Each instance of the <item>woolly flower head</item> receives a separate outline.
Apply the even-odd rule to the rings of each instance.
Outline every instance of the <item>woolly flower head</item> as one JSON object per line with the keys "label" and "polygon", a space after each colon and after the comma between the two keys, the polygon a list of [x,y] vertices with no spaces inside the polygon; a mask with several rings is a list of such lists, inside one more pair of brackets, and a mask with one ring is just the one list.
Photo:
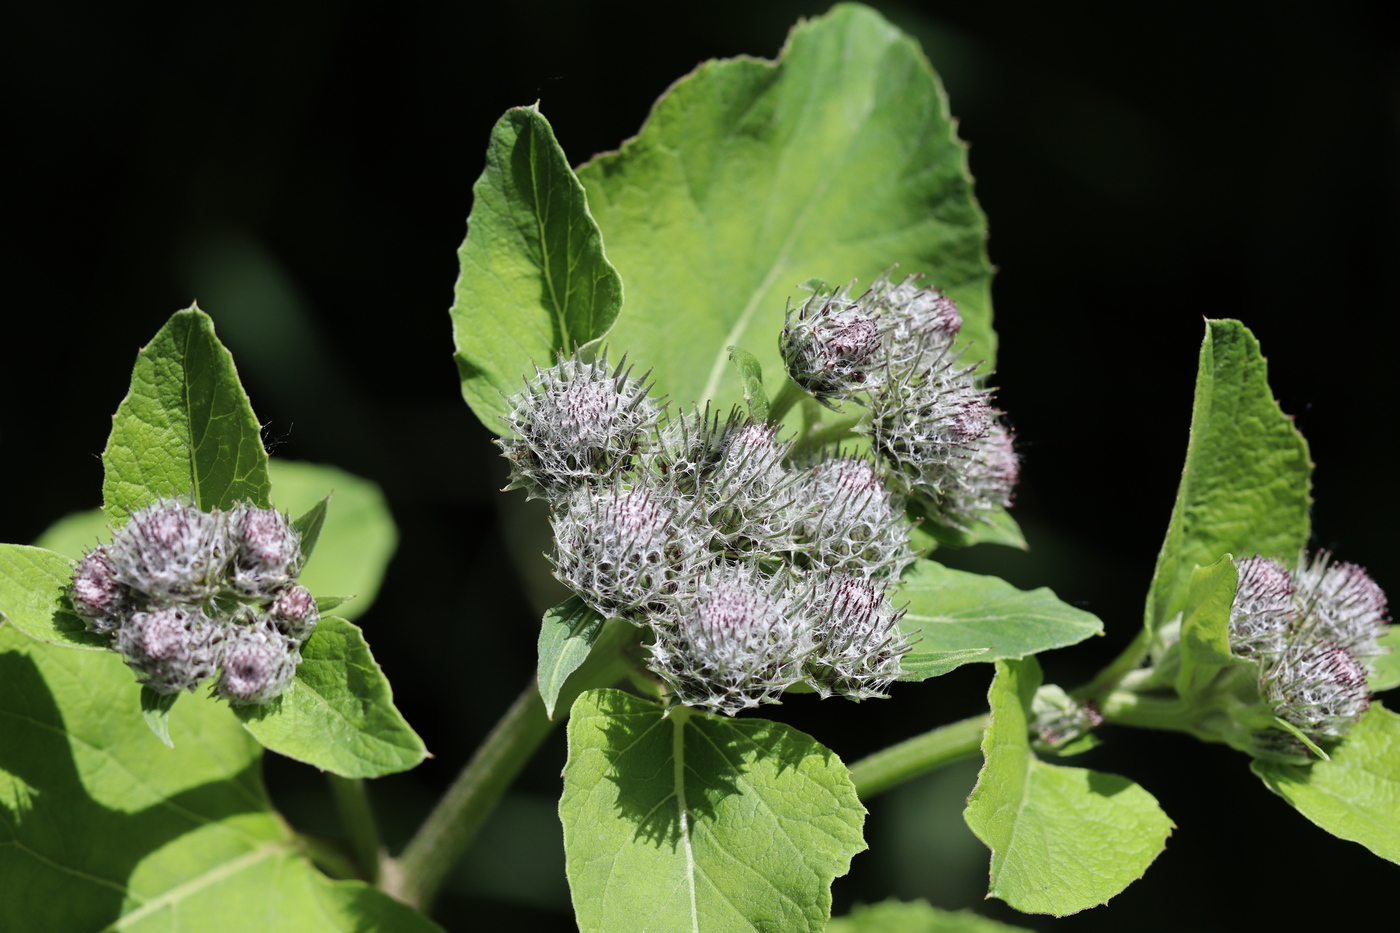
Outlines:
{"label": "woolly flower head", "polygon": [[864,458],[841,457],[823,461],[809,471],[803,484],[795,491],[795,498],[806,506],[802,523],[800,553],[815,566],[844,571],[867,577],[895,578],[916,558],[910,546],[910,524],[904,515],[901,502],[891,493],[875,466]]}
{"label": "woolly flower head", "polygon": [[831,400],[847,398],[853,391],[870,386],[878,372],[876,355],[881,339],[874,307],[849,298],[849,288],[833,293],[818,293],[794,311],[789,308],[780,339],[780,350],[791,378],[798,386],[829,407]]}
{"label": "woolly flower head", "polygon": [[616,486],[580,489],[554,514],[553,525],[556,544],[554,558],[556,576],[604,617],[631,616],[642,613],[676,590],[678,580],[686,576],[697,563],[708,556],[703,531],[686,521],[690,509],[666,490],[642,486]]}
{"label": "woolly flower head", "polygon": [[585,362],[575,355],[546,370],[536,369],[536,379],[527,381],[525,390],[510,398],[511,410],[504,418],[513,435],[496,441],[512,464],[511,480],[507,488],[525,488],[530,497],[555,498],[580,485],[603,480],[627,470],[662,412],[649,395],[645,381],[631,378],[623,363],[610,373],[605,353],[597,362]]}
{"label": "woolly flower head", "polygon": [[[107,635],[141,682],[162,695],[195,689],[203,682],[217,677],[216,691],[235,703],[265,703],[281,692],[297,667],[300,647],[320,622],[314,597],[294,580],[303,562],[299,534],[285,514],[240,503],[231,510],[205,512],[180,500],[164,499],[132,513],[128,522],[114,532],[112,543],[89,551],[78,563],[70,588],[70,600],[91,631]],[[260,687],[226,690],[219,683],[244,683],[229,664],[243,664],[232,649],[245,643],[250,625],[271,633],[261,640],[281,647]]]}
{"label": "woolly flower head", "polygon": [[839,575],[822,583],[815,603],[817,617],[824,620],[817,649],[809,658],[808,669],[812,686],[824,697],[837,693],[856,699],[884,697],[889,685],[902,673],[901,660],[914,641],[897,627],[904,611],[895,609],[887,598],[885,585],[867,578]]}
{"label": "woolly flower head", "polygon": [[721,564],[711,568],[679,599],[665,616],[652,622],[656,637],[649,666],[670,686],[679,702],[731,715],[764,702],[775,702],[782,691],[803,678],[803,662],[811,649],[807,606],[787,575],[767,576],[753,564]]}

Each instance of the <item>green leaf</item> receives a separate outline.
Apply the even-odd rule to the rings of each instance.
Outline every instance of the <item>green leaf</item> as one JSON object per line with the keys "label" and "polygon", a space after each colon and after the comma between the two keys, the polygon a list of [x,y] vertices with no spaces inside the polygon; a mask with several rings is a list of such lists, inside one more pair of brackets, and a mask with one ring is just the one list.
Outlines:
{"label": "green leaf", "polygon": [[1229,640],[1230,614],[1237,586],[1238,571],[1231,555],[1227,554],[1209,566],[1195,568],[1191,576],[1180,635],[1180,666],[1175,682],[1177,692],[1183,697],[1191,699],[1208,686],[1222,668],[1242,663],[1232,655]]}
{"label": "green leaf", "polygon": [[392,691],[357,627],[341,618],[324,617],[302,649],[302,662],[290,687],[269,705],[240,707],[235,710],[249,732],[266,748],[342,776],[365,778],[411,769],[427,756],[423,743],[392,704]]}
{"label": "green leaf", "polygon": [[327,494],[308,510],[292,522],[293,527],[299,536],[301,549],[304,558],[309,558],[313,555],[323,527],[331,495]]}
{"label": "green leaf", "polygon": [[140,706],[144,720],[156,737],[169,748],[174,747],[169,731],[169,713],[180,694],[160,694],[146,686],[142,686],[140,692]]}
{"label": "green leaf", "polygon": [[138,355],[128,396],[119,404],[104,456],[104,508],[111,524],[120,525],[131,512],[165,496],[191,499],[201,510],[228,509],[240,500],[267,509],[270,486],[259,424],[239,380],[230,354],[216,338],[211,318],[195,307],[175,314]]}
{"label": "green leaf", "polygon": [[1383,648],[1389,648],[1389,653],[1371,660],[1372,672],[1368,679],[1368,687],[1372,693],[1377,693],[1400,686],[1400,626],[1390,625],[1378,641]]}
{"label": "green leaf", "polygon": [[0,619],[32,638],[59,646],[100,650],[106,648],[109,641],[108,637],[87,631],[83,619],[72,610],[67,596],[74,572],[74,561],[43,548],[0,543]]}
{"label": "green leaf", "polygon": [[412,909],[359,882],[327,880],[302,853],[302,846],[270,806],[260,775],[260,751],[223,704],[181,702],[169,716],[174,752],[153,741],[137,709],[139,688],[118,656],[111,653],[64,651],[26,638],[4,626],[0,628],[0,873],[7,896],[0,898],[0,930],[68,930],[186,933],[232,929],[295,930],[299,933],[348,933],[373,929],[423,933],[439,929]]}
{"label": "green leaf", "polygon": [[960,548],[982,543],[1003,545],[1024,550],[1030,549],[1016,520],[1004,509],[995,510],[986,521],[971,522],[965,530],[946,527],[918,511],[916,506],[912,506],[910,515],[919,521],[910,537],[916,550],[929,551],[938,546]]}
{"label": "green leaf", "polygon": [[1254,760],[1251,767],[1267,786],[1315,824],[1339,838],[1358,842],[1378,856],[1400,864],[1400,716],[1375,702],[1356,724],[1343,742],[1332,748],[1329,760],[1300,765]]}
{"label": "green leaf", "polygon": [[1158,559],[1146,606],[1146,626],[1154,632],[1185,607],[1193,567],[1210,565],[1227,552],[1245,558],[1256,554],[1279,559],[1291,567],[1308,540],[1311,463],[1306,442],[1277,404],[1267,381],[1267,364],[1253,335],[1238,320],[1209,320],[1201,352],[1186,462],[1168,530]]}
{"label": "green leaf", "polygon": [[757,358],[751,353],[741,347],[731,346],[727,348],[729,360],[739,372],[742,382],[743,400],[749,411],[751,417],[755,422],[764,423],[769,419],[769,403],[763,384],[762,368]]}
{"label": "green leaf", "polygon": [[464,397],[483,424],[497,434],[504,429],[500,417],[507,409],[504,396],[520,392],[522,377],[532,374],[532,364],[545,368],[554,364],[557,352],[568,353],[605,335],[622,305],[622,279],[609,262],[582,186],[572,172],[547,120],[533,107],[508,110],[493,129],[483,174],[476,184],[467,237],[459,253],[461,272],[451,313],[457,350],[456,356]]}
{"label": "green leaf", "polygon": [[586,692],[574,703],[568,729],[569,753],[559,814],[563,820],[568,873],[580,931],[688,930],[697,933],[764,930],[821,931],[829,918],[832,879],[848,870],[851,857],[865,847],[860,832],[865,817],[847,770],[835,754],[798,730],[765,720],[712,718],[679,706],[666,715],[659,706],[618,691],[605,689]]}
{"label": "green leaf", "polygon": [[32,543],[36,546],[55,552],[76,561],[96,545],[110,543],[112,537],[105,514],[100,507],[68,514],[51,525]]}
{"label": "green leaf", "polygon": [[706,63],[678,82],[657,102],[641,132],[615,152],[597,157],[578,170],[591,209],[608,244],[608,255],[627,284],[627,302],[608,336],[609,343],[654,372],[658,391],[682,406],[712,400],[724,411],[742,398],[743,376],[728,365],[727,348],[739,344],[753,351],[765,373],[785,372],[777,344],[787,303],[810,277],[836,283],[871,279],[897,263],[901,273],[928,273],[927,282],[947,292],[961,307],[970,362],[994,359],[985,220],[972,195],[964,144],[957,139],[942,88],[916,43],[867,7],[844,5],[795,27],[778,61],[739,58]]}
{"label": "green leaf", "polygon": [[979,652],[965,660],[990,661],[1025,656],[1076,643],[1102,631],[1102,622],[1091,614],[1064,604],[1047,587],[1025,592],[998,578],[950,569],[929,560],[919,560],[903,579],[895,599],[909,601],[908,609],[901,623],[904,630],[922,639],[905,657],[906,680],[925,680],[924,666],[931,663],[941,667],[946,652]]}
{"label": "green leaf", "polygon": [[552,720],[559,693],[568,677],[586,660],[602,630],[605,620],[576,596],[571,596],[564,602],[546,612],[543,617],[538,642],[538,666],[537,681],[547,714]]}
{"label": "green leaf", "polygon": [[987,919],[969,911],[948,911],[935,908],[922,899],[912,902],[889,900],[873,905],[857,905],[847,917],[833,918],[827,927],[827,933],[1015,933],[1026,930]]}
{"label": "green leaf", "polygon": [[[372,606],[397,544],[397,529],[382,492],[376,483],[334,467],[272,458],[269,465],[275,505],[296,515],[313,509],[329,493],[334,494],[313,553],[300,574],[299,581],[315,594],[354,594],[355,598],[338,614],[353,621]],[[343,602],[349,597],[338,597]]]}
{"label": "green leaf", "polygon": [[1034,657],[1019,661],[999,661],[989,697],[993,718],[983,737],[984,765],[965,812],[966,824],[992,851],[990,896],[999,897],[1019,911],[1062,916],[1104,903],[1139,877],[1162,850],[1173,825],[1151,795],[1122,776],[1043,763],[1031,751],[1028,738],[1029,712],[1042,675]]}

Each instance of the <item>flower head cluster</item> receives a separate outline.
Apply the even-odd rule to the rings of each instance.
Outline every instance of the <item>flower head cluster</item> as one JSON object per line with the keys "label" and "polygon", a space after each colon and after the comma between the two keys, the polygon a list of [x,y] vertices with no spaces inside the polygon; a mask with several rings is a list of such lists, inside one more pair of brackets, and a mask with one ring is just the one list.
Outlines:
{"label": "flower head cluster", "polygon": [[1370,705],[1366,679],[1371,661],[1385,652],[1379,640],[1389,622],[1386,596],[1363,569],[1351,563],[1331,562],[1331,555],[1323,551],[1291,571],[1272,560],[1258,556],[1238,562],[1239,582],[1230,617],[1230,643],[1233,654],[1257,662],[1259,691],[1273,713],[1314,741],[1342,736]]}
{"label": "flower head cluster", "polygon": [[[571,397],[576,383],[598,386],[603,368],[566,359],[511,400],[514,437],[500,443],[513,464],[511,486],[525,486],[551,501],[555,575],[600,615],[632,621],[650,632],[650,667],[681,703],[730,714],[777,698],[787,688],[804,681],[823,695],[841,694],[858,699],[884,695],[912,641],[897,626],[900,616],[886,595],[887,587],[915,557],[901,503],[874,462],[848,457],[822,460],[806,468],[794,465],[792,447],[775,428],[734,414],[723,418],[698,410],[670,418],[619,373],[608,376],[612,412],[631,413],[615,421],[619,434],[611,439],[588,436],[587,447],[569,448],[547,424],[523,424],[525,416],[558,421],[558,409],[544,399]],[[540,467],[545,463],[556,464],[546,478]]]}
{"label": "flower head cluster", "polygon": [[303,645],[320,619],[311,593],[295,581],[303,562],[299,535],[284,514],[247,505],[205,513],[191,505],[166,498],[136,512],[113,535],[112,543],[89,550],[79,562],[70,589],[70,599],[90,630],[111,636],[113,647],[139,675],[140,681],[162,695],[196,689],[200,683],[215,677],[214,692],[235,704],[262,704],[281,693],[295,672]]}
{"label": "flower head cluster", "polygon": [[917,275],[896,284],[886,274],[858,298],[851,298],[849,288],[832,293],[819,293],[787,316],[780,345],[792,381],[830,407],[834,401],[851,400],[870,408],[868,432],[895,485],[920,502],[932,518],[961,529],[1010,504],[1020,468],[1009,431],[998,422],[990,391],[977,379],[975,366],[964,366],[955,343],[963,322],[954,302],[935,289],[919,287]]}

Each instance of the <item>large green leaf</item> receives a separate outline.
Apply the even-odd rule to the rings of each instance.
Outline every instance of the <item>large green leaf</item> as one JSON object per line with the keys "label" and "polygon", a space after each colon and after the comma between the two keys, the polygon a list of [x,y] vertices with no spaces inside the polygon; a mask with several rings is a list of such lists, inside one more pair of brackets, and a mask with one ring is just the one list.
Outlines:
{"label": "large green leaf", "polygon": [[1373,693],[1391,689],[1400,686],[1400,625],[1390,625],[1380,640],[1381,646],[1390,652],[1372,660],[1372,673],[1368,680],[1368,685]]}
{"label": "large green leaf", "polygon": [[195,307],[175,314],[138,355],[128,396],[119,404],[103,457],[104,472],[103,495],[107,517],[115,526],[123,523],[129,513],[165,495],[190,499],[203,510],[227,509],[240,500],[267,508],[270,484],[259,425],[239,380],[230,354],[216,338],[211,318]]}
{"label": "large green leaf", "polygon": [[578,179],[574,175],[546,119],[535,107],[511,109],[497,122],[489,142],[485,170],[475,186],[467,237],[459,253],[461,270],[452,314],[463,395],[486,427],[499,434],[504,428],[499,416],[506,411],[504,397],[522,390],[522,377],[532,374],[532,366],[551,367],[559,351],[566,353],[607,333],[622,304],[622,280],[604,254],[603,242]]}
{"label": "large green leaf", "polygon": [[827,933],[1024,933],[1025,928],[1011,926],[987,919],[969,911],[947,911],[932,907],[926,901],[902,902],[895,900],[889,900],[873,905],[858,905],[845,917],[833,918],[827,928]]}
{"label": "large green leaf", "polygon": [[965,812],[967,826],[992,849],[990,896],[999,897],[1019,911],[1063,916],[1103,903],[1137,879],[1163,849],[1173,824],[1148,792],[1122,776],[1043,763],[1031,751],[1028,735],[1029,712],[1042,675],[1034,657],[1018,661],[999,661],[989,697],[993,718],[983,737],[984,765]]}
{"label": "large green leaf", "polygon": [[901,273],[928,273],[926,282],[947,291],[963,309],[970,362],[993,358],[985,219],[973,197],[964,144],[957,139],[940,83],[915,42],[867,7],[845,5],[796,27],[777,62],[743,58],[709,62],[675,84],[657,103],[637,138],[579,168],[591,210],[606,239],[609,256],[627,284],[627,301],[607,340],[653,373],[658,390],[682,406],[712,398],[725,408],[743,398],[742,374],[728,363],[729,346],[738,345],[754,354],[774,385],[784,371],[777,341],[787,302],[805,297],[797,287],[811,277],[841,286],[854,277],[865,283],[898,262]]}
{"label": "large green leaf", "polygon": [[658,705],[618,691],[605,689],[586,692],[574,703],[568,729],[569,754],[561,803],[568,871],[578,924],[582,933],[652,931],[821,931],[830,912],[832,879],[848,870],[851,857],[865,847],[861,833],[864,815],[847,770],[835,754],[801,732],[767,720],[714,718],[680,707],[665,715]]}
{"label": "large green leaf", "polygon": [[1254,760],[1250,768],[1274,791],[1315,824],[1338,837],[1358,842],[1380,857],[1400,864],[1400,716],[1375,702],[1342,742],[1332,749],[1329,760],[1300,765]]}
{"label": "large green leaf", "polygon": [[236,710],[248,730],[266,747],[287,756],[346,777],[374,777],[412,768],[428,755],[423,743],[394,706],[390,686],[356,626],[338,617],[323,618],[302,649],[302,661],[290,686],[277,700],[265,706],[246,706]]}
{"label": "large green leaf", "polygon": [[0,870],[5,896],[0,899],[0,929],[18,931],[129,931],[133,933],[255,933],[346,933],[370,930],[421,933],[439,928],[407,907],[359,882],[331,881],[314,868],[283,821],[272,810],[259,775],[260,750],[225,706],[209,703],[178,703],[168,720],[177,748],[169,751],[150,734],[139,712],[138,687],[116,654],[61,650],[26,638],[0,626]]}
{"label": "large green leaf", "polygon": [[315,594],[350,594],[356,597],[338,609],[338,615],[351,620],[363,614],[373,603],[397,543],[397,530],[382,493],[377,484],[334,467],[272,458],[269,465],[275,506],[295,516],[307,511],[329,492],[332,496],[314,552],[298,578]]}
{"label": "large green leaf", "polygon": [[1209,320],[1200,359],[1186,463],[1166,537],[1159,556],[1146,607],[1146,625],[1154,631],[1184,608],[1193,568],[1210,565],[1227,552],[1243,558],[1258,554],[1281,559],[1291,566],[1308,540],[1311,464],[1305,440],[1277,404],[1267,382],[1267,364],[1253,335],[1238,320]]}
{"label": "large green leaf", "polygon": [[921,639],[904,659],[905,680],[921,680],[950,669],[948,652],[981,652],[961,655],[963,661],[994,661],[1005,658],[1019,658],[1076,643],[1102,631],[1102,623],[1096,616],[1063,603],[1047,587],[1025,592],[998,578],[950,569],[930,560],[921,560],[905,575],[895,599],[910,604],[901,624],[904,630]]}
{"label": "large green leaf", "polygon": [[30,637],[55,645],[99,650],[107,646],[108,638],[86,630],[84,620],[73,611],[66,598],[74,571],[74,561],[44,548],[0,543],[0,622],[7,622]]}

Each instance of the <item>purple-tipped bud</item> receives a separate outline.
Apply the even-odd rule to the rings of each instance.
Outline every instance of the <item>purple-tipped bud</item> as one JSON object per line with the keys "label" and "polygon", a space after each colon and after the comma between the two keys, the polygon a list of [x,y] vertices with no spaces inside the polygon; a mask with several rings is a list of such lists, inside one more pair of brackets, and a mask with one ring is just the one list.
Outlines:
{"label": "purple-tipped bud", "polygon": [[140,681],[162,695],[186,690],[192,690],[215,673],[220,657],[222,641],[218,625],[198,611],[177,607],[163,607],[134,613],[125,620],[117,633],[114,648],[123,655],[128,665],[138,672]]}
{"label": "purple-tipped bud", "polygon": [[504,418],[513,435],[496,441],[505,456],[512,461],[511,481],[507,488],[526,488],[528,496],[556,499],[579,485],[599,482],[632,469],[635,456],[643,450],[648,434],[660,419],[661,409],[648,395],[646,382],[632,378],[622,365],[610,373],[605,355],[596,363],[586,363],[575,356],[537,374],[522,393],[510,397],[511,410]]}
{"label": "purple-tipped bud", "polygon": [[319,621],[319,613],[315,599],[307,588],[299,584],[292,584],[279,593],[269,612],[269,619],[281,632],[299,644],[303,644],[314,630]]}
{"label": "purple-tipped bud", "polygon": [[649,666],[671,686],[677,699],[688,705],[703,707],[730,715],[763,702],[775,702],[782,691],[802,678],[802,664],[811,648],[806,607],[790,590],[785,578],[766,579],[751,565],[721,565],[707,573],[688,597],[679,601],[665,619],[654,625],[657,636]]}
{"label": "purple-tipped bud", "polygon": [[901,659],[914,642],[896,626],[904,611],[894,608],[887,598],[884,585],[865,578],[839,576],[818,583],[818,593],[814,603],[820,623],[816,635],[818,646],[807,665],[809,683],[824,697],[839,693],[857,700],[885,696],[889,685],[902,674]]}
{"label": "purple-tipped bud", "polygon": [[869,461],[853,458],[838,458],[819,463],[794,492],[794,497],[804,509],[798,552],[814,565],[866,577],[895,578],[916,558],[909,544],[910,524],[904,515],[902,505],[885,486],[883,478]]}
{"label": "purple-tipped bud", "polygon": [[1286,634],[1295,617],[1292,579],[1288,571],[1278,563],[1267,558],[1257,556],[1237,562],[1238,586],[1231,610],[1229,635],[1231,651],[1239,657],[1262,657],[1275,655],[1282,650]]}
{"label": "purple-tipped bud", "polygon": [[220,589],[228,557],[224,536],[224,516],[218,513],[205,513],[193,506],[174,500],[162,500],[131,514],[129,522],[115,531],[107,552],[114,579],[157,604],[168,604],[206,599]]}
{"label": "purple-tipped bud", "polygon": [[751,423],[740,428],[732,435],[716,473],[717,480],[730,486],[737,485],[753,490],[767,490],[782,482],[789,474],[783,463],[791,446],[776,439],[778,427]]}
{"label": "purple-tipped bud", "polygon": [[1361,566],[1345,562],[1331,563],[1331,554],[1324,551],[1317,554],[1311,562],[1301,561],[1294,575],[1297,606],[1306,617],[1303,627],[1316,633],[1315,638],[1328,640],[1346,649],[1353,657],[1366,661],[1386,652],[1379,640],[1389,622],[1387,597]]}
{"label": "purple-tipped bud", "polygon": [[123,619],[132,609],[128,589],[116,580],[114,569],[105,548],[99,547],[86,553],[79,562],[72,582],[71,597],[75,609],[84,617],[88,630],[100,633],[109,633],[119,628]]}
{"label": "purple-tipped bud", "polygon": [[1262,687],[1277,716],[1289,722],[1314,739],[1343,736],[1369,707],[1369,694],[1366,683],[1366,671],[1348,651],[1336,644],[1295,644],[1286,645],[1283,652],[1266,670]]}
{"label": "purple-tipped bud", "polygon": [[853,391],[865,388],[878,373],[875,356],[880,344],[880,333],[873,309],[861,307],[849,298],[848,289],[832,294],[816,294],[794,312],[789,309],[780,338],[780,350],[790,376],[799,387],[830,407],[830,400],[847,398]]}
{"label": "purple-tipped bud", "polygon": [[234,705],[264,704],[281,694],[294,675],[300,658],[296,643],[265,622],[256,621],[250,625],[236,625],[230,630],[223,658],[223,668],[214,691]]}
{"label": "purple-tipped bud", "polygon": [[299,534],[285,515],[274,510],[240,505],[229,516],[229,540],[233,572],[232,585],[241,595],[252,598],[270,599],[275,592],[291,581],[300,570],[302,559]]}

